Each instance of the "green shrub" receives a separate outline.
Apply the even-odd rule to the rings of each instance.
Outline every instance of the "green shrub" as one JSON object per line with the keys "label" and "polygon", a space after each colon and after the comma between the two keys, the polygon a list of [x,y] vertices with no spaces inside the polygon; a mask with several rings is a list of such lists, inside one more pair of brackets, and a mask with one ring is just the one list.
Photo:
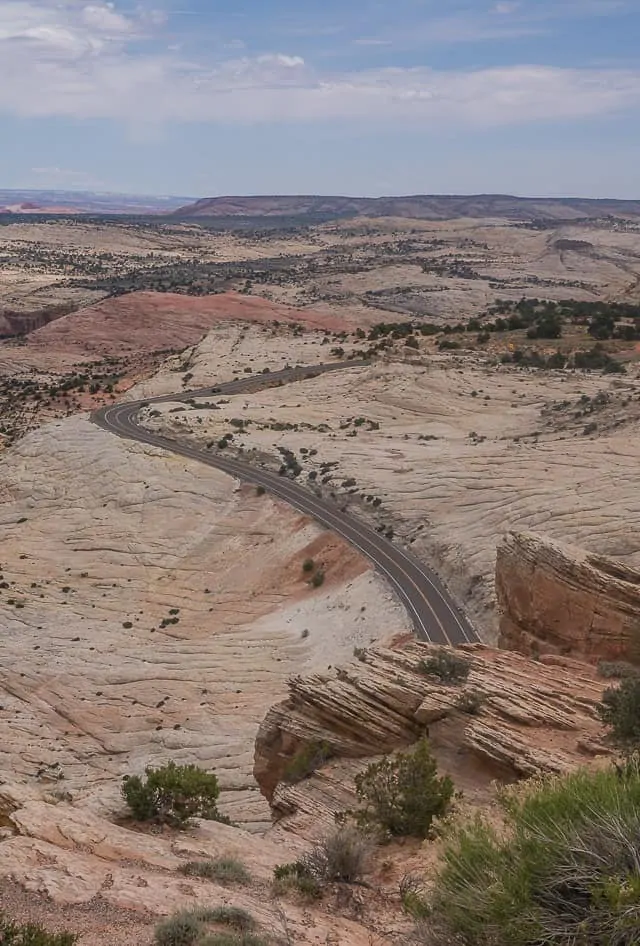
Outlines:
{"label": "green shrub", "polygon": [[307,558],[303,563],[302,567],[303,573],[309,574],[314,571],[315,567],[315,563],[313,559]]}
{"label": "green shrub", "polygon": [[293,758],[286,767],[282,779],[289,784],[294,784],[306,778],[332,758],[333,750],[329,743],[322,741],[312,741],[297,752]]}
{"label": "green shrub", "polygon": [[228,823],[227,819],[219,813],[216,804],[219,794],[219,788],[216,776],[193,765],[177,766],[173,761],[158,769],[149,767],[145,771],[146,779],[136,776],[124,776],[122,787],[122,794],[133,814],[139,821],[151,821],[180,828],[187,826],[191,819],[196,817]]}
{"label": "green shrub", "polygon": [[15,923],[0,914],[0,943],[4,946],[72,946],[77,942],[78,936],[67,932],[57,933],[50,933],[37,924],[27,924],[23,925]]}
{"label": "green shrub", "polygon": [[314,588],[319,588],[324,584],[325,580],[325,572],[319,569],[313,576],[311,582]]}
{"label": "green shrub", "polygon": [[443,648],[420,662],[420,669],[425,675],[435,677],[444,685],[452,685],[465,682],[468,678],[472,665],[470,660],[450,649]]}
{"label": "green shrub", "polygon": [[193,876],[218,882],[224,885],[229,884],[248,885],[251,880],[250,874],[241,862],[232,858],[219,858],[214,860],[198,861],[192,861],[180,866],[179,871],[187,876]]}
{"label": "green shrub", "polygon": [[436,879],[432,903],[433,922],[472,946],[542,946],[637,946],[640,924],[640,769],[637,763],[618,770],[614,768],[592,772],[581,771],[568,776],[539,782],[536,786],[505,793],[502,798],[506,824],[502,830],[480,818],[453,831],[443,851],[444,865]]}
{"label": "green shrub", "polygon": [[281,865],[277,865],[274,869],[274,879],[277,881],[284,880],[290,877],[295,876],[300,872],[300,866],[299,862],[294,862],[292,863],[286,863]]}
{"label": "green shrub", "polygon": [[[223,905],[213,908],[196,908],[179,912],[158,924],[155,930],[155,943],[159,946],[204,946],[209,943],[218,946],[263,946],[264,941],[250,932],[256,926],[253,918],[247,911],[241,908]],[[212,924],[228,926],[230,929],[223,932],[210,932],[207,927]]]}
{"label": "green shrub", "polygon": [[487,700],[487,695],[478,690],[466,690],[460,694],[456,701],[456,708],[469,715],[478,715]]}
{"label": "green shrub", "polygon": [[425,889],[421,879],[409,874],[404,876],[399,887],[400,898],[404,912],[415,920],[420,920],[426,918],[430,912],[430,908],[426,898]]}
{"label": "green shrub", "polygon": [[624,679],[629,677],[640,676],[640,669],[630,664],[623,661],[601,661],[598,665],[598,673],[600,677],[607,679]]}
{"label": "green shrub", "polygon": [[209,909],[204,909],[197,911],[197,915],[202,922],[222,924],[242,932],[246,932],[252,930],[255,926],[255,922],[250,913],[242,908],[225,905]]}
{"label": "green shrub", "polygon": [[390,836],[409,836],[424,838],[429,836],[434,818],[442,817],[449,809],[454,793],[454,787],[450,777],[438,777],[436,762],[431,754],[427,738],[422,738],[413,750],[373,763],[355,777],[356,792],[364,807],[356,815],[357,822],[362,826],[377,826]]}
{"label": "green shrub", "polygon": [[182,911],[161,922],[155,927],[154,940],[157,946],[192,946],[199,938],[203,930],[202,924],[195,913],[191,911]]}
{"label": "green shrub", "polygon": [[301,859],[300,863],[305,872],[322,884],[333,882],[353,883],[362,879],[368,865],[372,849],[372,840],[352,825],[344,825],[334,830]]}
{"label": "green shrub", "polygon": [[612,743],[627,752],[632,752],[640,749],[640,676],[632,676],[622,681],[619,686],[606,690],[598,707],[598,711],[602,720],[609,729],[609,736]]}
{"label": "green shrub", "polygon": [[274,890],[277,895],[283,895],[293,890],[308,900],[317,900],[322,898],[322,886],[318,879],[311,874],[308,868],[301,860],[297,862],[279,865],[274,870]]}

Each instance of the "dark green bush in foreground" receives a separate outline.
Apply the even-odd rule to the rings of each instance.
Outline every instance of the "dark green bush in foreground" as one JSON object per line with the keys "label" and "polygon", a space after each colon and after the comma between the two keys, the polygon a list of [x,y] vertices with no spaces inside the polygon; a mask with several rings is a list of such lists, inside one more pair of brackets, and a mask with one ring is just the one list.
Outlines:
{"label": "dark green bush in foreground", "polygon": [[623,769],[612,768],[598,772],[584,772],[522,788],[503,797],[507,831],[501,832],[481,818],[455,831],[445,848],[443,868],[436,881],[432,905],[433,925],[442,927],[443,939],[452,932],[470,946],[636,946],[640,943],[640,768],[632,761]]}
{"label": "dark green bush in foreground", "polygon": [[607,689],[603,695],[602,702],[597,709],[602,720],[609,729],[609,737],[611,742],[626,753],[632,753],[640,751],[640,676],[631,676],[622,680],[619,686]]}
{"label": "dark green bush in foreground", "polygon": [[125,776],[122,787],[122,793],[135,818],[141,821],[153,821],[159,824],[167,824],[179,828],[185,828],[193,817],[229,823],[227,819],[219,813],[216,804],[220,792],[216,776],[193,765],[179,766],[172,762],[160,768],[146,768],[144,779],[138,776]]}
{"label": "dark green bush in foreground", "polygon": [[364,807],[354,815],[361,826],[375,827],[392,836],[410,836],[424,839],[430,834],[433,820],[447,813],[454,794],[454,785],[449,777],[438,777],[436,762],[431,753],[427,739],[423,737],[411,751],[397,754],[370,765],[355,778],[356,792]]}

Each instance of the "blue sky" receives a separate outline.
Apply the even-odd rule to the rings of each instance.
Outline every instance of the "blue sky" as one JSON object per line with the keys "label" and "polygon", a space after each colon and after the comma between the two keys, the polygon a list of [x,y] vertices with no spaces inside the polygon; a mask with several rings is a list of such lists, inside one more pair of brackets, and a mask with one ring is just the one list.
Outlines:
{"label": "blue sky", "polygon": [[82,189],[159,194],[345,193],[364,194],[511,192],[516,194],[640,197],[640,0],[196,0],[0,0],[0,187]]}

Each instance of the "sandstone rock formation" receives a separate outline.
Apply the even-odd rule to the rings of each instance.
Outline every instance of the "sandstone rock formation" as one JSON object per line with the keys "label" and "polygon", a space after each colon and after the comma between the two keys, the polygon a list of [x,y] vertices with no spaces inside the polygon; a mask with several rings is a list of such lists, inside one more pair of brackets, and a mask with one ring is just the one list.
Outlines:
{"label": "sandstone rock formation", "polygon": [[272,303],[262,298],[253,298],[230,292],[203,297],[194,297],[171,293],[157,293],[140,291],[114,298],[110,298],[60,319],[39,329],[28,338],[28,349],[56,351],[82,359],[116,353],[155,351],[162,349],[182,349],[197,342],[218,323],[231,320],[264,323],[275,321],[303,323],[314,328],[340,330],[345,327],[339,318],[320,315],[312,310],[303,311]]}
{"label": "sandstone rock formation", "polygon": [[282,812],[298,809],[294,797],[301,787],[289,788],[280,783],[288,764],[305,747],[318,742],[326,743],[337,759],[356,759],[381,754],[409,745],[427,730],[435,752],[451,771],[458,769],[457,783],[501,778],[514,779],[539,773],[566,771],[591,755],[608,752],[600,742],[601,728],[594,709],[603,688],[591,667],[552,656],[539,662],[476,644],[461,650],[472,662],[468,680],[463,685],[445,686],[424,672],[423,661],[435,650],[432,646],[411,642],[392,648],[372,648],[359,653],[360,660],[331,673],[292,677],[289,684],[289,700],[270,709],[257,735],[254,774],[264,795]]}
{"label": "sandstone rock formation", "polygon": [[496,590],[502,615],[500,625],[501,645],[527,653],[560,653],[591,661],[606,660],[621,660],[640,663],[640,571],[604,556],[589,553],[577,547],[561,544],[531,533],[508,533],[498,547],[496,570]]}

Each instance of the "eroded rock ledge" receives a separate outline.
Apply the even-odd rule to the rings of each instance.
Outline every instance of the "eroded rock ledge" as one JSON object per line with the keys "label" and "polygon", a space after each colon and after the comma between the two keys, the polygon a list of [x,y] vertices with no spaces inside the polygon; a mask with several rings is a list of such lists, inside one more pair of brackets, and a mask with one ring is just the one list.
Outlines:
{"label": "eroded rock ledge", "polygon": [[[535,662],[522,656],[476,645],[461,649],[473,665],[464,685],[444,686],[425,674],[421,662],[437,648],[413,642],[393,648],[370,648],[349,666],[324,674],[290,679],[290,699],[272,708],[258,730],[254,774],[264,795],[272,804],[287,765],[307,744],[325,742],[338,759],[357,759],[382,754],[409,745],[427,730],[432,737],[449,724],[449,742],[456,753],[473,756],[492,772],[492,777],[514,778],[567,770],[590,756],[608,752],[601,742],[602,731],[594,708],[604,689],[591,666],[553,656]],[[464,695],[475,694],[478,709],[473,715],[462,709]]]}
{"label": "eroded rock ledge", "polygon": [[640,572],[612,559],[568,545],[563,545],[533,533],[508,533],[498,547],[496,569],[496,591],[501,612],[500,645],[526,653],[558,653],[589,661],[618,660],[640,663]]}

